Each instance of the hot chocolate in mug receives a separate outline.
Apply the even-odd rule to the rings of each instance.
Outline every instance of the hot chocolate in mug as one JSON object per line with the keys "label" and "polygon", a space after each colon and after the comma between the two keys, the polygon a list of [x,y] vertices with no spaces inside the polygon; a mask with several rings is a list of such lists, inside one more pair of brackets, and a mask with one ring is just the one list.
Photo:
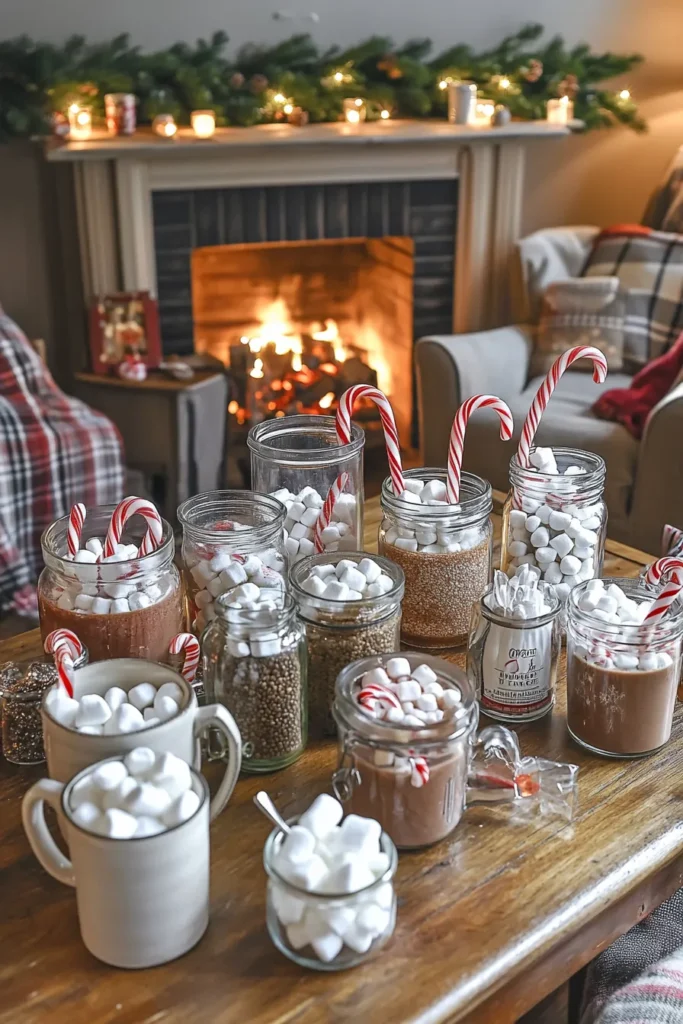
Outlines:
{"label": "hot chocolate in mug", "polygon": [[146,746],[158,753],[171,752],[198,770],[201,762],[199,736],[210,728],[216,730],[224,742],[227,760],[224,776],[210,806],[210,816],[212,820],[224,809],[232,793],[241,768],[241,739],[238,727],[229,712],[220,704],[199,707],[193,687],[180,675],[165,665],[134,659],[118,659],[105,662],[98,662],[75,671],[73,679],[74,696],[76,700],[87,693],[103,695],[114,685],[128,691],[143,680],[158,685],[172,680],[182,689],[183,697],[178,714],[156,725],[134,732],[109,735],[88,735],[66,727],[57,722],[47,710],[45,693],[41,709],[45,750],[49,777],[65,784],[76,773],[100,760],[126,753],[138,746]]}
{"label": "hot chocolate in mug", "polygon": [[[73,788],[90,769],[90,765],[65,784],[51,779],[41,779],[26,793],[22,806],[23,826],[35,855],[45,870],[60,882],[75,888],[81,937],[87,949],[98,959],[120,968],[144,968],[163,964],[186,953],[202,938],[209,921],[209,796],[206,780],[191,768],[192,786],[201,803],[190,819],[155,835],[119,840],[87,831],[73,820],[70,801]],[[58,849],[46,825],[44,811],[46,801],[58,812],[69,848],[69,858]]]}

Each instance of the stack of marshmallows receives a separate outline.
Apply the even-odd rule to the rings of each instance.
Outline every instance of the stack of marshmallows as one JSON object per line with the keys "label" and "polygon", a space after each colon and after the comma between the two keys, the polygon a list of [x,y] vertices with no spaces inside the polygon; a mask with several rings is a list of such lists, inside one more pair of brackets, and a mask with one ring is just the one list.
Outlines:
{"label": "stack of marshmallows", "polygon": [[[221,605],[227,612],[228,632],[226,644],[228,652],[234,657],[240,658],[249,657],[259,658],[274,657],[281,654],[283,647],[290,648],[293,641],[289,635],[282,637],[273,628],[276,616],[270,614],[283,606],[282,592],[268,589],[259,590],[253,583],[246,583],[233,589],[221,598]],[[237,615],[233,618],[230,613],[232,609],[238,613],[243,610],[254,614],[247,617]]]}
{"label": "stack of marshmallows", "polygon": [[152,727],[170,719],[178,714],[183,698],[183,692],[176,681],[168,681],[157,686],[150,682],[141,682],[127,691],[117,686],[110,687],[103,697],[98,694],[86,694],[78,698],[70,698],[61,685],[54,686],[46,695],[46,707],[51,717],[65,727],[87,735],[114,735],[133,732]]}
{"label": "stack of marshmallows", "polygon": [[201,800],[193,788],[192,774],[186,762],[171,753],[156,753],[148,747],[139,747],[132,750],[123,759],[101,762],[79,780],[71,790],[70,807],[73,820],[81,827],[93,833],[115,839],[126,839],[152,836],[174,827],[190,819],[198,811]]}
{"label": "stack of marshmallows", "polygon": [[[452,527],[445,521],[442,525],[426,524],[422,525],[416,524],[414,528],[401,526],[388,528],[385,537],[385,542],[398,548],[410,551],[420,551],[428,553],[454,553],[476,547],[482,540],[481,530],[477,528],[469,528],[457,532],[457,539]],[[400,496],[400,500],[416,506],[449,506],[446,496],[446,485],[443,481],[434,479],[427,481],[416,479],[405,479],[405,489]],[[460,511],[460,505],[450,505],[455,514]]]}
{"label": "stack of marshmallows", "polygon": [[[356,697],[365,712],[374,717],[400,727],[422,728],[439,722],[458,713],[462,706],[462,694],[456,686],[446,688],[438,682],[437,675],[429,665],[421,664],[411,669],[408,659],[396,657],[388,660],[385,667],[377,667],[369,670],[361,677]],[[382,765],[395,763],[394,755],[378,749],[375,753],[375,763]]]}
{"label": "stack of marshmallows", "polygon": [[[314,553],[314,529],[324,502],[324,497],[313,486],[306,486],[296,495],[284,487],[274,492],[270,495],[284,504],[287,510],[287,516],[284,524],[286,553],[291,564],[306,556]],[[329,524],[321,532],[321,539],[324,550],[331,552],[339,550],[356,550],[358,546],[355,529],[357,499],[353,494],[341,493],[335,501]]]}
{"label": "stack of marshmallows", "polygon": [[596,549],[602,524],[602,503],[585,506],[574,505],[570,499],[575,486],[574,478],[586,474],[582,467],[570,466],[560,475],[552,448],[536,448],[530,455],[531,465],[541,473],[558,474],[559,478],[552,483],[552,493],[567,500],[561,511],[528,496],[522,499],[522,509],[512,509],[509,514],[509,531],[507,540],[508,574],[513,575],[526,565],[537,568],[545,581],[554,585],[558,598],[565,600],[573,586],[592,578],[597,570]]}
{"label": "stack of marshmallows", "polygon": [[334,565],[330,563],[313,566],[309,574],[301,583],[301,588],[312,596],[329,600],[346,601],[380,597],[392,590],[394,584],[389,576],[383,573],[379,564],[369,557],[365,557],[357,562],[350,559],[342,559]]}
{"label": "stack of marshmallows", "polygon": [[[275,548],[269,548],[259,554],[244,555],[232,553],[225,548],[219,548],[210,560],[200,559],[189,566],[190,573],[198,589],[194,597],[197,613],[194,626],[199,633],[215,618],[215,599],[236,588],[240,589],[240,602],[244,605],[259,600],[261,590],[282,590],[285,584],[282,574],[285,560]],[[239,529],[241,524],[235,524],[234,529]]]}
{"label": "stack of marshmallows", "polygon": [[[636,627],[643,624],[646,616],[652,605],[652,600],[635,601],[629,598],[617,584],[611,584],[606,587],[601,579],[593,579],[587,585],[586,590],[577,601],[579,609],[593,618],[611,625]],[[674,661],[667,652],[652,652],[644,650],[638,654],[630,650],[624,652],[612,651],[600,643],[594,643],[590,649],[581,645],[575,645],[574,654],[591,664],[604,669],[615,669],[621,671],[651,671],[668,668]],[[608,645],[612,634],[605,633],[605,644]],[[619,636],[615,633],[612,638],[618,643]]]}
{"label": "stack of marshmallows", "polygon": [[[144,609],[160,601],[168,590],[168,586],[164,587],[162,579],[145,585],[122,581],[94,582],[94,576],[90,582],[83,582],[77,590],[64,589],[57,600],[57,606],[65,610],[94,614],[117,614]],[[139,548],[134,544],[115,544],[115,553],[104,558],[104,538],[92,537],[86,541],[85,546],[77,551],[75,555],[68,554],[64,556],[65,560],[81,564],[103,564],[128,561],[139,557]]]}
{"label": "stack of marshmallows", "polygon": [[342,822],[343,806],[331,796],[323,794],[318,797],[284,838],[274,860],[275,871],[292,885],[307,892],[322,895],[358,895],[357,899],[326,903],[306,901],[287,891],[275,881],[271,881],[271,898],[278,920],[285,929],[288,943],[296,951],[310,945],[319,960],[329,963],[342,953],[344,945],[357,954],[366,953],[375,940],[384,937],[393,925],[393,887],[390,881],[378,884],[391,866],[389,856],[380,849],[381,825],[375,820],[350,814]]}

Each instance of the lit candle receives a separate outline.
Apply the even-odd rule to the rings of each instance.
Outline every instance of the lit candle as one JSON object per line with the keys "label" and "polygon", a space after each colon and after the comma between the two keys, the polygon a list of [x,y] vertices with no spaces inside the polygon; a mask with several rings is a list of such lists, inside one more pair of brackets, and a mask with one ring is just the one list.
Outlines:
{"label": "lit candle", "polygon": [[480,101],[475,104],[472,122],[473,125],[481,127],[489,127],[491,124],[491,120],[495,110],[495,104],[491,101]]}
{"label": "lit candle", "polygon": [[563,96],[557,99],[549,99],[547,102],[547,119],[548,123],[560,125],[567,125],[573,118],[573,103],[567,96]]}
{"label": "lit candle", "polygon": [[343,100],[343,107],[345,120],[350,124],[358,124],[366,119],[366,109],[364,101],[360,98],[352,98]]}
{"label": "lit candle", "polygon": [[176,135],[177,127],[173,115],[169,114],[160,114],[154,118],[152,125],[153,131],[160,136],[164,138],[172,138]]}
{"label": "lit candle", "polygon": [[215,127],[215,115],[213,110],[196,110],[191,113],[191,122],[193,130],[197,138],[206,139],[214,135]]}
{"label": "lit candle", "polygon": [[81,107],[78,103],[73,103],[68,107],[69,135],[71,139],[80,141],[89,139],[92,131],[92,115],[90,107]]}

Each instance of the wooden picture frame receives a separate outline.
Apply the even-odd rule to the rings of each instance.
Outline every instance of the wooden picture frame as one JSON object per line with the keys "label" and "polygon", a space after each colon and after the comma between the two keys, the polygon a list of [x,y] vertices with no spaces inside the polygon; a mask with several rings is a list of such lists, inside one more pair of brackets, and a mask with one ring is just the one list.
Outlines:
{"label": "wooden picture frame", "polygon": [[93,373],[105,375],[115,372],[118,365],[128,356],[134,355],[149,368],[157,367],[162,359],[157,302],[146,292],[123,292],[100,296],[92,302],[89,320],[89,335],[92,367]]}

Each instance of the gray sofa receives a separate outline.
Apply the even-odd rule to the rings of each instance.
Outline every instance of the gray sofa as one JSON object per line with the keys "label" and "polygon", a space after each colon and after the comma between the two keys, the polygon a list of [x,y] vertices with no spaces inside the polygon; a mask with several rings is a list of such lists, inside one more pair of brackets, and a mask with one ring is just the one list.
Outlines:
{"label": "gray sofa", "polygon": [[[547,229],[518,242],[512,289],[519,325],[454,336],[432,336],[419,339],[416,348],[417,389],[422,457],[425,465],[445,465],[450,427],[460,402],[477,393],[494,393],[508,402],[515,420],[515,443],[519,436],[523,421],[542,378],[529,379],[532,325],[537,318],[541,293],[550,282],[578,276],[597,227]],[[563,376],[544,415],[536,436],[539,444],[570,446],[587,449],[601,455],[607,464],[606,500],[609,511],[608,536],[651,553],[658,553],[663,524],[683,525],[683,383],[674,387],[652,412],[642,441],[638,442],[621,425],[596,419],[589,410],[602,390],[629,385],[629,375],[611,372],[604,385],[595,385],[589,373],[570,371]],[[508,463],[517,445],[499,440],[497,416],[485,409],[469,420],[463,467],[489,480],[496,489],[508,490]]]}

